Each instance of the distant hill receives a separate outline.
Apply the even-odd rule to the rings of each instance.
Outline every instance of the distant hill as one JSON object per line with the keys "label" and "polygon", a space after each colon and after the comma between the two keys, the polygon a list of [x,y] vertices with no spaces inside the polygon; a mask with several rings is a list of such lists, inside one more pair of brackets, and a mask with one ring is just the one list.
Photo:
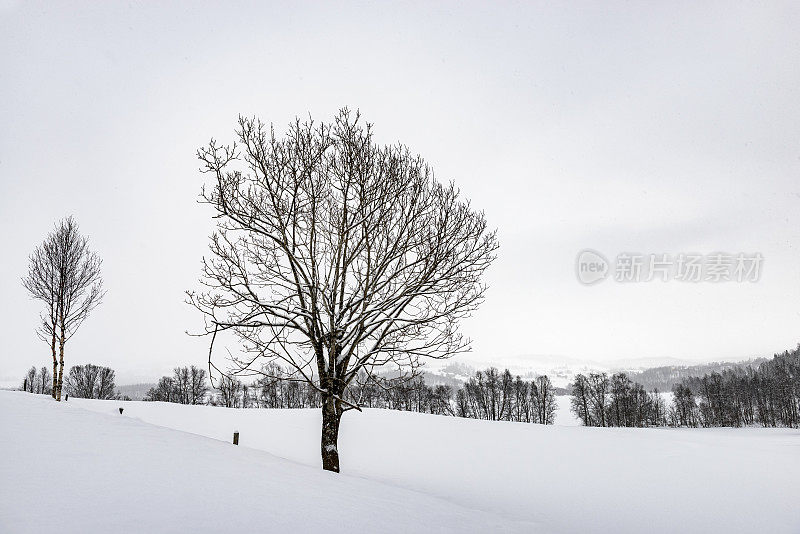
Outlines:
{"label": "distant hill", "polygon": [[[643,385],[648,391],[655,388],[663,392],[669,392],[674,384],[686,377],[700,376],[713,372],[721,372],[728,369],[756,367],[768,358],[757,358],[739,362],[714,362],[697,364],[690,361],[673,358],[649,358],[620,360],[604,363],[554,356],[531,356],[530,358],[522,359],[509,367],[513,375],[519,375],[529,380],[540,374],[545,374],[549,376],[555,387],[557,394],[569,394],[571,383],[577,373],[604,372],[610,375],[616,372],[625,372],[633,380]],[[436,368],[426,368],[424,372],[427,383],[448,383],[457,387],[473,375],[476,370],[491,366],[488,362],[485,366],[476,367],[462,362],[448,362]],[[507,367],[503,365],[493,365],[501,369]]]}
{"label": "distant hill", "polygon": [[640,383],[648,390],[655,388],[661,391],[670,391],[674,384],[687,377],[700,377],[713,372],[720,372],[731,369],[743,369],[749,367],[756,367],[767,360],[767,358],[758,358],[740,362],[715,362],[692,365],[678,365],[654,367],[638,372],[628,373],[631,380]]}
{"label": "distant hill", "polygon": [[462,381],[474,374],[475,370],[493,366],[502,369],[508,368],[513,375],[518,375],[525,379],[529,380],[539,375],[547,375],[558,391],[567,391],[577,374],[588,374],[592,372],[605,372],[609,374],[621,371],[632,374],[657,367],[676,367],[693,365],[694,361],[668,357],[623,359],[602,362],[559,355],[528,354],[512,357],[505,357],[500,364],[490,361],[472,361],[468,363],[447,361],[434,362],[424,368],[428,374],[450,377]]}
{"label": "distant hill", "polygon": [[133,400],[143,400],[149,389],[157,385],[154,383],[141,383],[137,384],[127,385],[121,386],[117,386],[117,390],[122,397],[126,396]]}

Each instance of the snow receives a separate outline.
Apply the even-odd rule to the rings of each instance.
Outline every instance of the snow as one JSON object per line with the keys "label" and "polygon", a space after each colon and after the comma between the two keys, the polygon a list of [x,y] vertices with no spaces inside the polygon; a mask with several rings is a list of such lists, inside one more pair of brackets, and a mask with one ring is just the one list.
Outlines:
{"label": "snow", "polygon": [[[0,472],[0,533],[57,532],[61,533],[290,532],[497,532],[540,532],[538,526],[467,508],[441,499],[353,476],[337,475],[275,457],[265,452],[148,424],[127,416],[129,409],[136,413],[139,403],[77,402],[56,403],[46,396],[0,391]],[[202,408],[187,408],[184,413],[214,413]],[[125,404],[125,415],[120,415],[116,407]],[[94,413],[81,408],[89,407],[105,413]],[[167,405],[151,405],[157,410]]]}
{"label": "snow", "polygon": [[[191,524],[197,532],[231,531],[238,526],[262,531],[314,530],[344,506],[346,521],[334,521],[334,530],[419,532],[440,531],[481,532],[800,532],[800,431],[785,429],[609,429],[481,421],[381,410],[346,413],[342,421],[339,449],[343,475],[320,471],[319,442],[321,416],[318,410],[242,410],[160,403],[72,400],[60,405],[35,395],[0,392],[0,421],[5,431],[0,443],[5,488],[0,503],[0,531],[46,530],[49,517],[64,517],[63,532],[94,532],[114,524],[114,531],[169,531],[169,526]],[[53,468],[62,488],[56,499],[41,499]],[[575,423],[564,411],[568,399],[560,398],[557,422]],[[230,446],[233,430],[240,430],[240,447]],[[69,439],[57,440],[64,431]]]}
{"label": "snow", "polygon": [[566,426],[580,426],[580,421],[577,417],[571,410],[570,397],[565,395],[564,396],[555,396],[556,403],[555,420],[555,425]]}

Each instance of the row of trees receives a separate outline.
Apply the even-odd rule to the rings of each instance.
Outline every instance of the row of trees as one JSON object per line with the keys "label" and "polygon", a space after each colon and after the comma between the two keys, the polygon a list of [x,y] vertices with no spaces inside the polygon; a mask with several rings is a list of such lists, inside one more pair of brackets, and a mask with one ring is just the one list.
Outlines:
{"label": "row of trees", "polygon": [[[77,398],[98,399],[107,400],[120,398],[115,385],[115,371],[110,368],[91,364],[71,366],[64,384],[66,394]],[[46,366],[38,370],[32,366],[23,379],[23,390],[32,393],[52,395],[52,389],[51,374]]]}
{"label": "row of trees", "polygon": [[698,427],[761,425],[767,427],[783,426],[800,427],[800,344],[796,349],[775,355],[773,359],[762,363],[756,368],[729,370],[707,374],[703,376],[684,379],[673,387],[674,413],[673,423],[677,426]]}
{"label": "row of trees", "polygon": [[50,372],[47,367],[42,367],[38,369],[33,365],[26,374],[23,380],[22,390],[27,392],[39,394],[52,394],[52,378]]}
{"label": "row of trees", "polygon": [[[428,385],[422,375],[411,378],[360,375],[344,400],[360,407],[379,408],[481,419],[553,424],[556,410],[555,391],[548,377],[543,375],[531,381],[512,376],[509,370],[488,369],[479,371],[458,390],[447,384]],[[271,362],[262,371],[262,376],[249,385],[234,377],[223,374],[212,389],[206,386],[206,371],[195,367],[176,368],[172,376],[162,377],[156,386],[150,389],[145,400],[193,404],[205,403],[234,408],[271,408],[276,409],[321,408],[322,398],[318,388],[303,381],[291,380],[291,373]]]}
{"label": "row of trees", "polygon": [[656,389],[648,393],[642,385],[634,382],[624,373],[616,373],[610,377],[605,373],[590,373],[589,375],[577,374],[572,385],[571,408],[584,426],[614,427],[619,426],[630,427],[663,426],[667,424],[667,412],[664,400]]}
{"label": "row of trees", "polygon": [[[455,415],[452,404],[453,390],[451,386],[443,385],[427,385],[422,375],[410,379],[402,378],[368,377],[362,372],[344,397],[345,401],[361,407],[379,408],[445,415]],[[243,408],[255,407],[264,408],[321,408],[322,398],[318,388],[303,381],[290,379],[291,374],[272,362],[266,366],[261,377],[249,385],[244,384],[238,379],[223,375],[216,388],[216,395],[210,399],[211,403],[228,407]]]}
{"label": "row of trees", "polygon": [[469,418],[553,424],[556,410],[555,391],[548,376],[541,376],[529,382],[524,380],[519,376],[513,377],[507,368],[501,373],[495,368],[490,368],[483,371],[479,371],[465,383],[463,388],[459,389],[456,395],[456,415]]}
{"label": "row of trees", "polygon": [[358,381],[351,389],[349,398],[362,406],[443,415],[456,415],[452,404],[453,394],[452,386],[444,384],[430,385],[426,383],[424,376],[417,376],[411,379],[375,377],[370,378],[363,372]]}

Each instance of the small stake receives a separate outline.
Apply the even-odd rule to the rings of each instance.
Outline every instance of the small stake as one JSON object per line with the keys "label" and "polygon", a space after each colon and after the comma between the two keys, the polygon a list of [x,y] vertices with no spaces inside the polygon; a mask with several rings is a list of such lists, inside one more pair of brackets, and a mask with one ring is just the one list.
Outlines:
{"label": "small stake", "polygon": [[233,436],[233,443],[234,445],[238,445],[239,439],[239,433],[238,431],[234,431]]}

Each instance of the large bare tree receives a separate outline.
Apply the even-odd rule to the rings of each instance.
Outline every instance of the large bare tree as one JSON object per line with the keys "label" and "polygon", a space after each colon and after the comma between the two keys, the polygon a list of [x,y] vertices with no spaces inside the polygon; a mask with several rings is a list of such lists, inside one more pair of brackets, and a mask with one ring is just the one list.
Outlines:
{"label": "large bare tree", "polygon": [[[23,279],[23,284],[33,297],[44,302],[46,310],[41,314],[41,324],[37,330],[38,336],[50,344],[53,361],[53,397],[60,402],[63,383],[64,351],[66,342],[70,339],[90,313],[101,301],[104,294],[100,269],[102,261],[97,254],[89,249],[87,238],[81,234],[74,218],[70,216],[60,221],[30,256],[28,276]],[[56,353],[56,344],[58,344],[58,360]]]}
{"label": "large bare tree", "polygon": [[322,402],[321,454],[323,469],[339,472],[338,433],[342,412],[359,408],[358,399],[346,394],[350,385],[364,377],[376,380],[379,370],[390,368],[405,372],[416,370],[421,357],[444,358],[468,349],[469,341],[458,332],[458,323],[481,303],[486,289],[480,278],[493,259],[497,247],[496,232],[489,230],[483,213],[473,210],[453,184],[439,184],[428,165],[402,145],[379,146],[374,139],[371,125],[363,122],[358,114],[342,109],[330,124],[296,120],[281,139],[258,119],[239,118],[235,145],[210,144],[197,152],[204,170],[214,177],[213,185],[203,189],[201,200],[214,208],[217,225],[203,269],[205,291],[189,293],[189,301],[205,314],[207,335],[211,336],[209,364],[218,333],[233,333],[242,348],[229,354],[235,373],[269,373],[264,363],[280,362],[291,371],[284,379],[304,381],[320,391]]}

